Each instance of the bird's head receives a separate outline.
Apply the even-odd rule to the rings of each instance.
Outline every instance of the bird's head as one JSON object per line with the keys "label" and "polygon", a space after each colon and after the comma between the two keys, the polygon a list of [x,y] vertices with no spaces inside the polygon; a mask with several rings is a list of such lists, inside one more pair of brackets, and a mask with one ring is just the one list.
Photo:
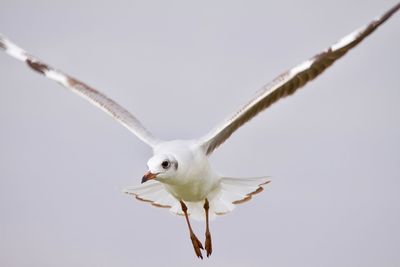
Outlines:
{"label": "bird's head", "polygon": [[170,154],[158,154],[149,159],[148,163],[147,161],[148,171],[144,175],[141,182],[143,183],[149,180],[155,179],[159,181],[168,183],[167,180],[175,176],[178,169],[178,162],[174,156]]}

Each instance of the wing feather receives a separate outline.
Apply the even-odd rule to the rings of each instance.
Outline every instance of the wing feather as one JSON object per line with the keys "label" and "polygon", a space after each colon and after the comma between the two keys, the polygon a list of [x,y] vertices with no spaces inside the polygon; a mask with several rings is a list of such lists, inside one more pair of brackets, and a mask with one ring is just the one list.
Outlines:
{"label": "wing feather", "polygon": [[263,87],[250,102],[243,106],[232,116],[227,120],[221,124],[200,140],[203,148],[207,155],[211,153],[234,133],[237,129],[257,115],[260,112],[264,110],[282,98],[293,94],[307,83],[315,78],[364,39],[373,32],[383,23],[395,13],[400,7],[400,2],[384,14],[364,27],[355,31],[341,39],[341,40],[324,51],[316,55],[310,59],[285,72]]}
{"label": "wing feather", "polygon": [[17,59],[26,63],[33,70],[58,83],[84,98],[110,115],[119,122],[140,139],[151,147],[153,147],[159,142],[141,123],[138,119],[134,117],[131,113],[114,101],[98,91],[84,83],[50,66],[38,59],[34,57],[2,35],[0,35],[0,49],[2,49],[9,55]]}

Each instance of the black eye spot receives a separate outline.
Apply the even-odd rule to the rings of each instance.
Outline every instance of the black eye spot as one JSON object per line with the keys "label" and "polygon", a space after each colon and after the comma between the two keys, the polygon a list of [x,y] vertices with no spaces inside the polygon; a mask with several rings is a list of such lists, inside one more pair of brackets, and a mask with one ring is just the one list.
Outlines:
{"label": "black eye spot", "polygon": [[168,169],[170,167],[171,163],[167,160],[166,160],[162,162],[161,165],[164,169]]}

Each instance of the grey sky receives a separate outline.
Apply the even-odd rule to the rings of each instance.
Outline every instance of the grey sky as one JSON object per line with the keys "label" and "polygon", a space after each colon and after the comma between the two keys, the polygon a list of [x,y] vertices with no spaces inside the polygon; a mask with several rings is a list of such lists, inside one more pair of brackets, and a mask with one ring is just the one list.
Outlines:
{"label": "grey sky", "polygon": [[[0,98],[0,266],[159,266],[167,261],[172,266],[399,266],[400,218],[400,138],[400,79],[399,75],[400,13],[395,15],[375,33],[315,81],[292,97],[283,100],[257,117],[234,134],[212,157],[212,164],[221,174],[240,177],[270,175],[272,180],[264,192],[226,216],[212,222],[214,252],[211,258],[202,262],[196,259],[188,236],[184,219],[121,194],[122,186],[139,184],[151,151],[134,136],[104,113],[58,85],[38,75],[5,54],[0,54],[1,83]],[[99,89],[131,111],[157,136],[164,139],[200,137],[251,97],[255,91],[278,74],[317,53],[394,5],[396,1],[369,0],[345,1],[116,1],[100,4],[96,1],[30,1],[0,0],[0,31],[36,56]],[[203,224],[195,223],[196,231],[203,241]]]}

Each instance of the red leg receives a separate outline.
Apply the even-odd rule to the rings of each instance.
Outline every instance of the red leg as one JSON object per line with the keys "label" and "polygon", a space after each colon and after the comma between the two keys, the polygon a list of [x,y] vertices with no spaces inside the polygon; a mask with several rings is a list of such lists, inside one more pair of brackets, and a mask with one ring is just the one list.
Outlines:
{"label": "red leg", "polygon": [[209,203],[207,199],[205,199],[204,207],[206,214],[206,230],[205,237],[206,235],[205,245],[205,249],[207,253],[207,257],[209,257],[212,253],[212,246],[211,235],[209,229]]}
{"label": "red leg", "polygon": [[184,213],[187,224],[189,229],[190,235],[191,240],[196,254],[199,258],[203,259],[202,252],[201,254],[201,249],[204,249],[201,243],[196,236],[193,231],[190,223],[189,220],[187,212],[187,207],[183,201],[180,201],[181,206]]}

